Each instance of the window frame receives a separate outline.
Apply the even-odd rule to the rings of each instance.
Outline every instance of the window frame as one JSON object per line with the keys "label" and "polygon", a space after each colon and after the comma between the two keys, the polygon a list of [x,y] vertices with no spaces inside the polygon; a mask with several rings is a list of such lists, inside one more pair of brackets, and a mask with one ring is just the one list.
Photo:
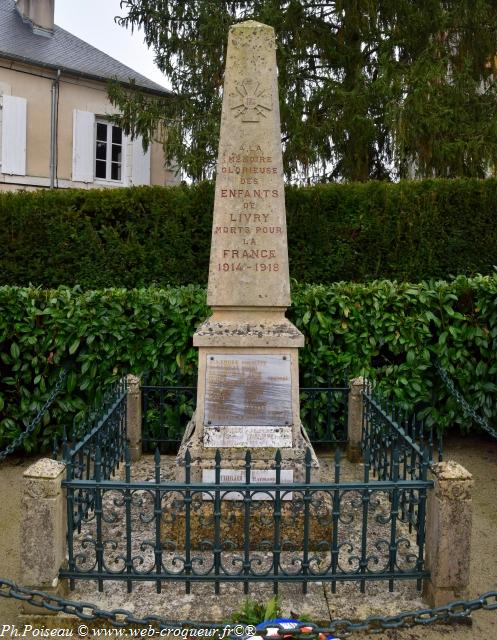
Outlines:
{"label": "window frame", "polygon": [[[93,157],[94,179],[96,182],[117,184],[124,184],[125,172],[125,154],[126,150],[125,143],[125,137],[122,128],[116,125],[103,117],[95,117],[94,142],[94,152]],[[98,125],[104,125],[106,128],[106,155],[105,160],[97,157],[97,150],[98,142],[105,142],[98,139]],[[118,162],[112,160],[112,145],[121,146],[121,156]],[[105,162],[106,172],[105,178],[97,176],[97,162]],[[113,143],[113,128],[121,130],[121,143]],[[112,177],[112,164],[118,164],[120,168],[120,178],[116,179]]]}

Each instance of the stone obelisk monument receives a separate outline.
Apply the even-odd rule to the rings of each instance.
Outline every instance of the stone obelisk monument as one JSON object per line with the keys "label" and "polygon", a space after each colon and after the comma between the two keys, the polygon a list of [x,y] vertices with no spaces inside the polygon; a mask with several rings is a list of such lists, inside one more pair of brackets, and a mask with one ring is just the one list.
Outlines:
{"label": "stone obelisk monument", "polygon": [[[243,469],[245,450],[250,448],[254,462],[253,481],[269,481],[270,470],[276,449],[281,448],[286,479],[298,481],[302,478],[305,449],[311,447],[299,418],[298,348],[304,346],[304,336],[285,318],[285,310],[290,304],[290,288],[274,29],[252,20],[232,26],[229,33],[217,171],[207,300],[213,314],[194,334],[194,345],[199,348],[197,408],[183,440],[177,460],[182,460],[187,447],[192,455],[194,477],[210,482],[213,459],[216,449],[220,449],[227,477],[237,477],[236,470]],[[317,471],[318,463],[314,455],[314,465]]]}

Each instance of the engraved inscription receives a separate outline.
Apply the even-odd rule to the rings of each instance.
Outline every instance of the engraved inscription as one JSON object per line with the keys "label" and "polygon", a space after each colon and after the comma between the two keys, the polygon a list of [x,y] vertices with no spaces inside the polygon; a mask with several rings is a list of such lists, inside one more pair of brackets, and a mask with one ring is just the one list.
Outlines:
{"label": "engraved inscription", "polygon": [[290,356],[270,355],[208,354],[206,370],[206,390],[204,410],[204,424],[210,426],[287,426],[293,424],[292,408]]}
{"label": "engraved inscription", "polygon": [[[214,237],[221,235],[223,242],[218,246],[223,249],[217,263],[211,258],[211,269],[218,273],[239,272],[266,273],[279,272],[281,263],[286,261],[286,257],[279,248],[286,230],[280,225],[271,224],[273,215],[270,203],[281,200],[283,194],[281,188],[273,188],[274,184],[271,174],[276,174],[278,170],[274,163],[273,157],[264,151],[264,145],[244,142],[236,149],[225,149],[220,158],[220,172],[226,176],[227,182],[217,184],[218,198],[233,203],[233,207],[227,209],[223,220],[226,224],[214,226]],[[247,244],[258,249],[246,250]],[[262,175],[246,175],[260,171]],[[235,237],[241,235],[250,236],[242,239]]]}
{"label": "engraved inscription", "polygon": [[[274,42],[268,47],[270,41],[256,35],[254,41],[239,49],[230,49],[225,77],[220,139],[216,178],[215,201],[207,299],[212,306],[269,306],[286,307],[290,304],[285,211],[285,199]],[[264,55],[264,63],[261,67],[255,62]]]}
{"label": "engraved inscription", "polygon": [[248,426],[204,426],[204,447],[209,448],[289,448],[292,446],[292,427],[278,427]]}
{"label": "engraved inscription", "polygon": [[235,113],[235,118],[239,118],[243,122],[250,123],[248,122],[256,123],[260,122],[261,118],[266,118],[268,112],[272,111],[272,97],[261,87],[259,82],[251,79],[246,79],[241,82],[237,82],[235,85],[236,94],[232,96],[232,104],[231,108]]}
{"label": "engraved inscription", "polygon": [[[276,471],[269,469],[251,470],[250,482],[254,484],[271,484],[276,482]],[[237,469],[220,469],[220,483],[245,484],[245,471]],[[215,469],[202,469],[202,482],[206,484],[211,484],[215,483]],[[286,469],[282,469],[280,473],[281,484],[293,483],[293,470]],[[266,491],[264,492],[257,492],[252,495],[252,500],[268,500],[274,498],[274,491]],[[228,492],[223,494],[223,499],[230,500],[243,500],[244,496],[243,492]],[[281,500],[292,500],[292,492],[280,493]],[[213,496],[207,493],[203,493],[203,500],[212,500]]]}

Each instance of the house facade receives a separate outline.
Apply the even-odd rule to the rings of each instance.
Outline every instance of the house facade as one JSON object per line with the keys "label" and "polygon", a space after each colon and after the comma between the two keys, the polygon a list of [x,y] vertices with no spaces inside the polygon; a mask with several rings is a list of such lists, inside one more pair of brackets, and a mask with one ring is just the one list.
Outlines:
{"label": "house facade", "polygon": [[47,188],[95,188],[140,185],[172,185],[179,181],[173,167],[166,165],[162,144],[152,143],[145,153],[140,139],[132,140],[126,137],[121,129],[110,122],[109,116],[117,112],[106,96],[108,80],[116,80],[125,85],[132,83],[142,91],[168,99],[169,91],[54,24],[54,0],[0,0],[0,190]]}

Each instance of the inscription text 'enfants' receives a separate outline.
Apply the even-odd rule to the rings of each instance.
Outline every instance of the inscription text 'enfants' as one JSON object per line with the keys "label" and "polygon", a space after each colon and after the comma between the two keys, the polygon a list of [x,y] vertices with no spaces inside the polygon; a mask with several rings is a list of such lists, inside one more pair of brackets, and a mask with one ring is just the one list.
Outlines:
{"label": "inscription text 'enfants'", "polygon": [[[242,144],[239,153],[225,153],[222,158],[221,173],[231,175],[231,180],[239,180],[240,187],[221,187],[219,197],[240,200],[243,209],[258,209],[257,201],[268,199],[276,199],[280,197],[280,190],[276,188],[264,188],[265,177],[278,173],[275,166],[259,166],[273,163],[272,156],[265,154],[260,144],[247,148]],[[265,236],[278,235],[282,233],[282,226],[269,225],[271,212],[237,211],[227,211],[228,225],[215,225],[214,234],[222,234],[252,236],[241,239],[244,245],[258,245],[260,240],[265,240]],[[261,272],[279,271],[279,265],[277,251],[275,247],[247,248],[235,245],[228,248],[223,248],[216,269],[221,272],[253,270]],[[234,227],[231,223],[239,223],[245,226]],[[266,261],[253,264],[253,260],[265,260]],[[234,259],[241,262],[225,262]],[[254,184],[251,189],[246,187]],[[260,177],[253,176],[261,173]]]}

